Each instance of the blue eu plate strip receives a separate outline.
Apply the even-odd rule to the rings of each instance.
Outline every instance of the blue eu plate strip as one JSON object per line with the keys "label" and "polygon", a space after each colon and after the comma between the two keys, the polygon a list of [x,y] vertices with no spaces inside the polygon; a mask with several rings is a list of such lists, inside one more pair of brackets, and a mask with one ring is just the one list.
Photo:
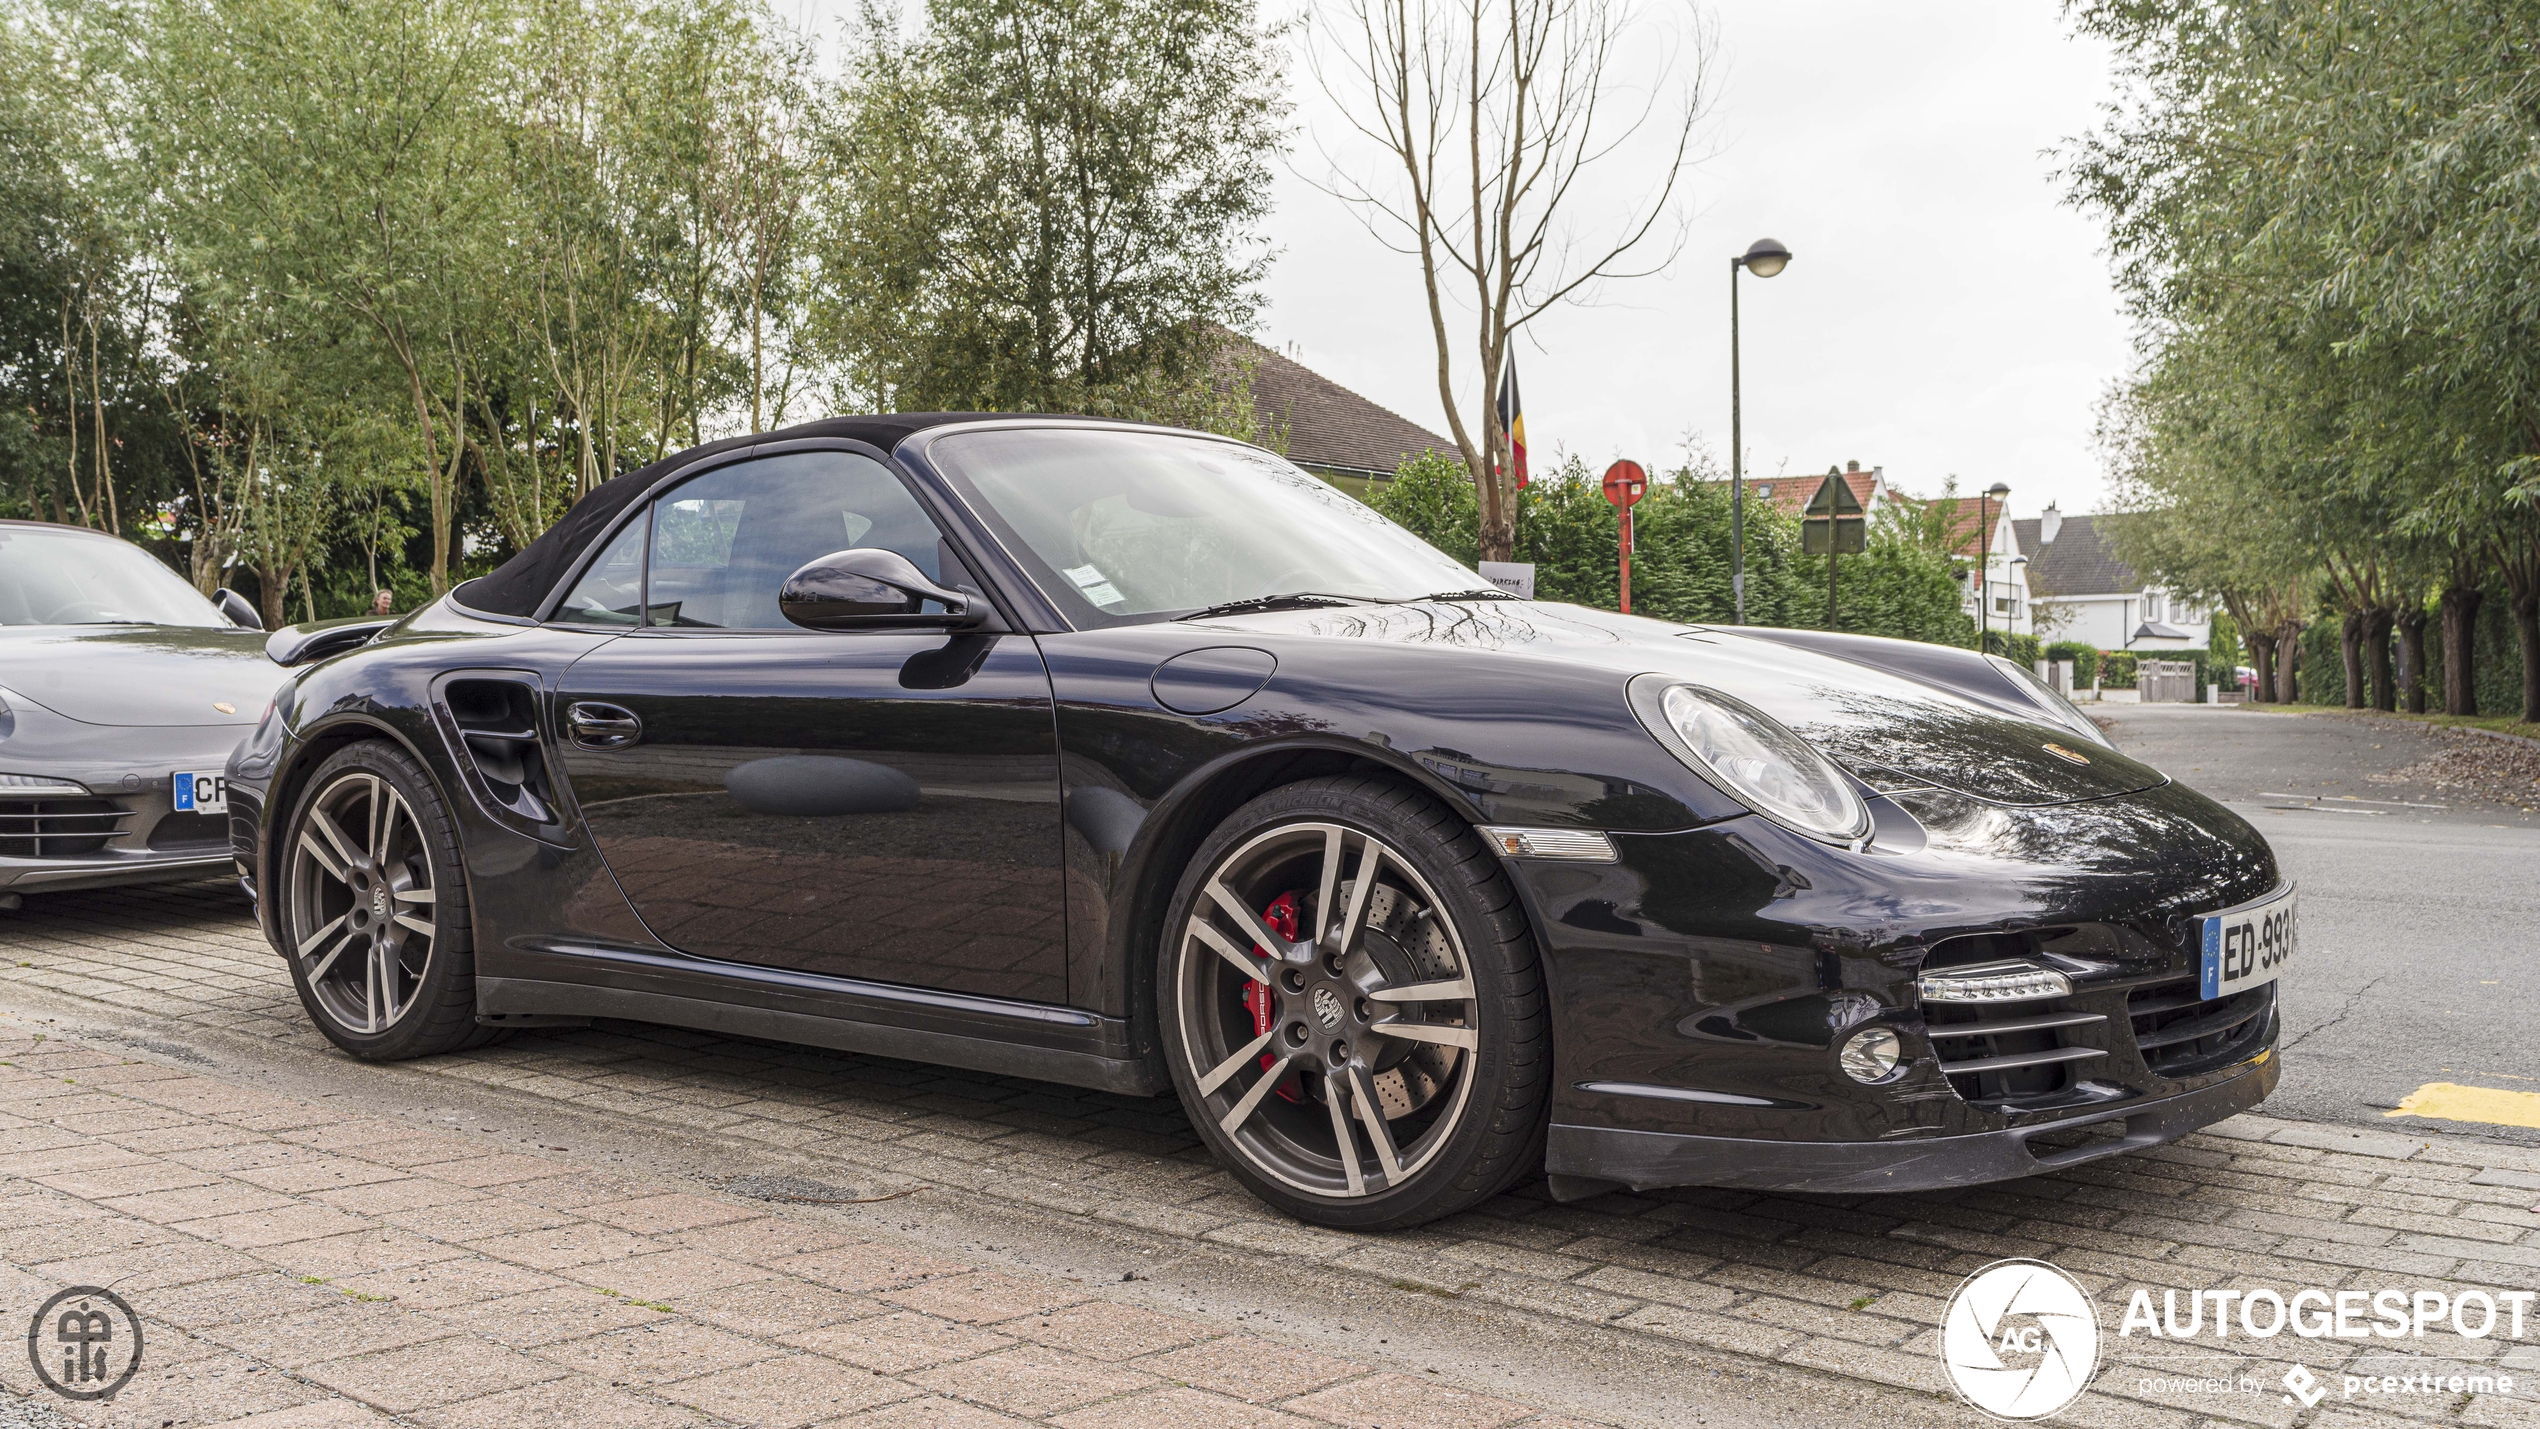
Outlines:
{"label": "blue eu plate strip", "polygon": [[2221,955],[2223,918],[2210,917],[2203,920],[2203,941],[2200,978],[2200,999],[2211,1000],[2219,996],[2221,975]]}
{"label": "blue eu plate strip", "polygon": [[174,775],[174,808],[178,811],[193,811],[196,806],[194,784],[194,775],[185,773]]}

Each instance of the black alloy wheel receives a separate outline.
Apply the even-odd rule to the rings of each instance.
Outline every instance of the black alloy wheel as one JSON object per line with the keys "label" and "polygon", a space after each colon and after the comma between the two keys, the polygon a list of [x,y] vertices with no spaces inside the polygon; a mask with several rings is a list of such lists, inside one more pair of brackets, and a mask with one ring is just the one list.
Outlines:
{"label": "black alloy wheel", "polygon": [[456,836],[443,803],[420,767],[400,749],[380,741],[350,746],[329,758],[308,781],[286,827],[277,924],[301,999],[319,1029],[340,1048],[367,1060],[396,1060],[451,1051],[495,1040],[501,1029],[476,1025],[468,907]]}
{"label": "black alloy wheel", "polygon": [[1318,778],[1270,792],[1237,811],[1200,848],[1168,916],[1157,993],[1170,1072],[1199,1133],[1255,1194],[1302,1219],[1339,1227],[1379,1230],[1419,1224],[1475,1205],[1539,1166],[1550,1075],[1550,1039],[1534,942],[1506,875],[1467,824],[1416,790],[1380,779]]}

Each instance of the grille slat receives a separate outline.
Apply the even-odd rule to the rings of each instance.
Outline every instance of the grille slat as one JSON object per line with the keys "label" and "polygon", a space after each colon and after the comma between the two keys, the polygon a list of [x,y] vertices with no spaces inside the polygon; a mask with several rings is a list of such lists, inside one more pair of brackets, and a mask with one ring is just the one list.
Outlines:
{"label": "grille slat", "polygon": [[2107,1057],[2106,1049],[2064,1047],[2030,1052],[1990,1056],[1961,1061],[1942,1060],[1939,1065],[1944,1074],[1954,1077],[2068,1063]]}
{"label": "grille slat", "polygon": [[2106,1015],[2101,1013],[2070,1013],[2057,1015],[1983,1023],[1980,1028],[1972,1027],[1961,1030],[1949,1030],[1938,1027],[1931,1028],[1930,1035],[1935,1040],[1973,1037],[2087,1025],[2107,1021]]}

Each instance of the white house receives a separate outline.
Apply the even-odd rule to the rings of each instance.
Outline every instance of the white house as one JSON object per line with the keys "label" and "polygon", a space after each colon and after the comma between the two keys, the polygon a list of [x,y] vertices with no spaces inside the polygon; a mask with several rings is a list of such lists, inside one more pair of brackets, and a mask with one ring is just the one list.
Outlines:
{"label": "white house", "polygon": [[2050,641],[2079,641],[2104,650],[2162,651],[2201,648],[2211,643],[2211,610],[2143,579],[2115,556],[2094,516],[2064,516],[2051,504],[2038,519],[2013,522],[2021,548],[2029,552],[2028,577]]}
{"label": "white house", "polygon": [[[1984,495],[1955,498],[1956,509],[1951,517],[1952,553],[1960,560],[1961,610],[1985,629],[2019,635],[2035,634],[2030,558],[2016,528],[2037,523],[2011,521],[2006,500]],[[1985,567],[1980,586],[1975,570],[1980,559]]]}
{"label": "white house", "polygon": [[[1985,562],[1988,576],[1981,587],[1992,603],[1982,622],[1986,629],[2020,635],[2035,633],[2027,560],[2004,501],[1988,495],[1934,498],[1934,503],[1949,511],[1952,554],[1960,560],[1961,608],[1971,621],[1979,617],[1979,588],[1973,574],[1980,558]],[[1748,499],[1771,502],[1796,515],[1818,496],[1829,477],[1845,480],[1867,517],[1875,523],[1882,509],[1890,505],[1918,506],[1921,500],[1898,490],[1885,480],[1883,466],[1864,469],[1857,460],[1821,475],[1748,478]],[[1983,532],[1987,521],[1993,526],[1989,538]]]}

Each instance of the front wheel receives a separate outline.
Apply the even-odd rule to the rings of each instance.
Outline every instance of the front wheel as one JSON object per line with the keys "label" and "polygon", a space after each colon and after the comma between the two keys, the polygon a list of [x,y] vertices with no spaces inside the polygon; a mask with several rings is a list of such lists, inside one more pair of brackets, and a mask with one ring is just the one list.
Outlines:
{"label": "front wheel", "polygon": [[1203,844],[1173,903],[1159,962],[1158,1003],[1170,1073],[1201,1136],[1257,1195],[1299,1218],[1336,1227],[1382,1230],[1420,1224],[1476,1205],[1538,1165],[1550,1077],[1550,1039],[1534,942],[1505,874],[1468,825],[1417,791],[1382,780],[1329,777],[1276,789],[1238,810]]}
{"label": "front wheel", "polygon": [[457,1050],[495,1040],[501,1030],[476,1025],[469,907],[455,829],[429,777],[404,751],[383,741],[349,745],[326,760],[310,779],[284,827],[277,926],[303,1005],[321,1032],[342,1049],[365,1060],[397,1060]]}

